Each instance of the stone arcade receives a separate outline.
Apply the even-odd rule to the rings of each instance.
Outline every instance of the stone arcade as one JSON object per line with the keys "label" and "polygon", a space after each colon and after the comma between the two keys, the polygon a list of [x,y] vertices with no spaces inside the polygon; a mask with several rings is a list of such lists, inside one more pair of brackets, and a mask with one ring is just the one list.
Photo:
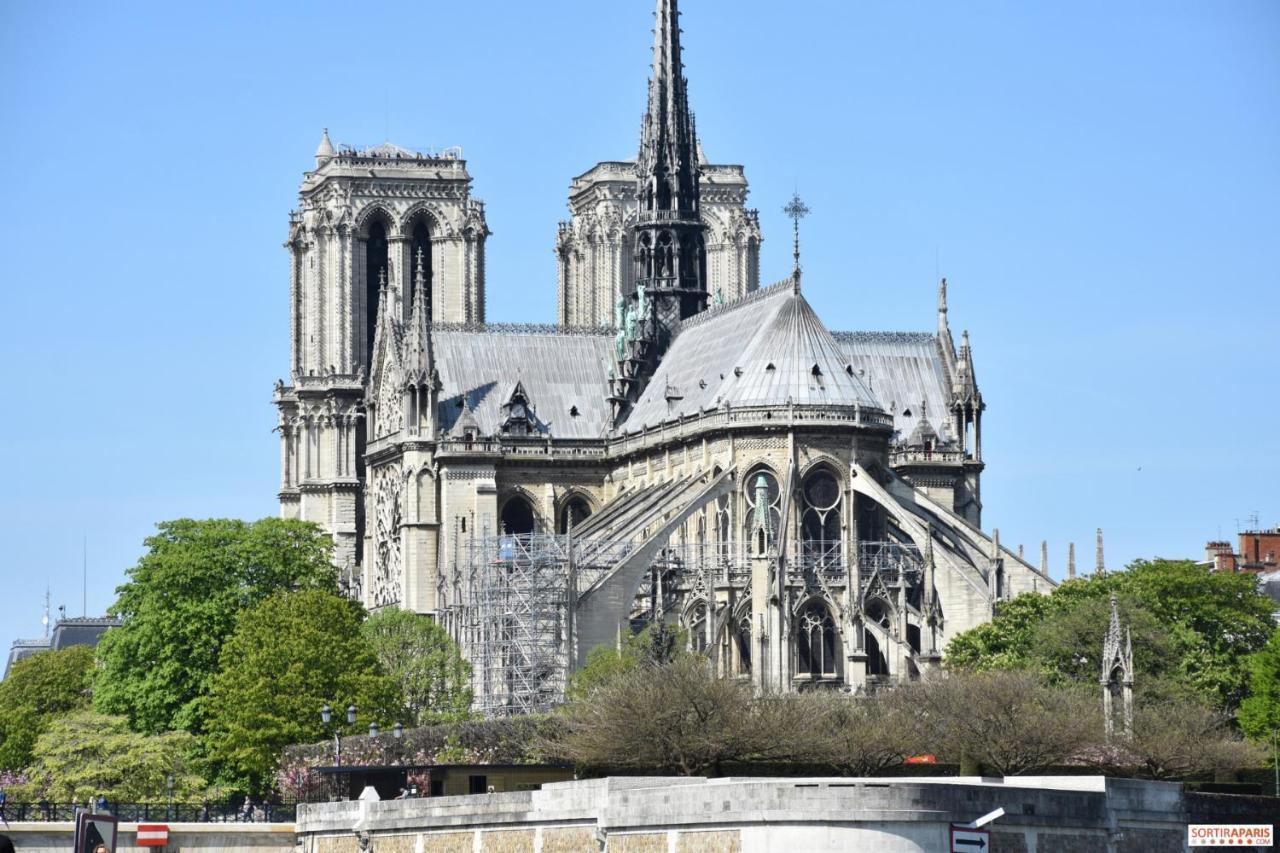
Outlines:
{"label": "stone arcade", "polygon": [[829,332],[802,294],[799,251],[789,277],[763,289],[758,282],[760,231],[742,167],[709,165],[701,153],[683,75],[676,0],[659,0],[648,101],[636,163],[603,162],[572,181],[569,221],[558,229],[559,327],[485,323],[485,214],[459,152],[417,153],[388,144],[365,150],[334,146],[325,133],[290,220],[292,382],[278,384],[282,514],[314,521],[332,534],[349,591],[371,608],[397,605],[434,616],[460,640],[475,669],[478,706],[490,714],[541,709],[561,695],[567,674],[592,649],[647,619],[677,623],[722,672],[751,679],[762,691],[830,687],[863,690],[934,667],[948,638],[990,619],[997,600],[1053,582],[981,529],[982,420],[984,408],[967,333],[957,348],[948,321],[946,281],[939,284],[936,332]]}

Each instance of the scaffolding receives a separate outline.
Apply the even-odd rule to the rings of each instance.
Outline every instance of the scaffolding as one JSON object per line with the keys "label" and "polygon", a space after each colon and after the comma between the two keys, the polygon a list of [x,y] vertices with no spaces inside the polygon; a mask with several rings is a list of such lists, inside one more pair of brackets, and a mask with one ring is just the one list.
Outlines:
{"label": "scaffolding", "polygon": [[[462,620],[464,652],[472,664],[475,707],[488,717],[543,712],[563,700],[576,650],[575,615],[579,599],[599,584],[639,544],[636,539],[614,540],[546,534],[488,535],[475,536],[467,546],[465,572],[469,586]],[[617,615],[635,627],[664,619],[691,596],[710,597],[709,593],[724,584],[745,592],[750,583],[750,559],[744,542],[673,541],[658,551],[642,577],[629,613]],[[787,582],[814,584],[826,589],[843,588],[852,578],[848,550],[841,541],[786,541],[783,552],[792,555],[787,568]],[[859,542],[857,552],[863,592],[876,575],[888,583],[903,582],[913,588],[921,582],[923,560],[916,546],[892,542]]]}

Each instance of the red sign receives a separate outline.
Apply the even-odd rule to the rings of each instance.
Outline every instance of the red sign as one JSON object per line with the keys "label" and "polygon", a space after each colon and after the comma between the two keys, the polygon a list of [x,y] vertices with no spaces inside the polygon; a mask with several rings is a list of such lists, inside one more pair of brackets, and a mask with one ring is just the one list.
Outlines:
{"label": "red sign", "polygon": [[924,754],[906,758],[904,763],[909,764],[936,764],[937,760],[936,756],[932,754]]}
{"label": "red sign", "polygon": [[168,844],[168,826],[164,824],[149,824],[139,823],[137,830],[137,842],[139,846],[150,847],[162,847]]}

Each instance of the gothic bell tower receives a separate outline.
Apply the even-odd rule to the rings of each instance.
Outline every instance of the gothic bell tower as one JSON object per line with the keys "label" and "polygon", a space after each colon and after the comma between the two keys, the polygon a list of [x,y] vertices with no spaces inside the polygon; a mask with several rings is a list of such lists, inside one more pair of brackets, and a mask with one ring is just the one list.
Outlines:
{"label": "gothic bell tower", "polygon": [[459,149],[430,152],[413,151],[387,142],[365,149],[333,144],[326,130],[315,153],[315,168],[303,175],[298,206],[289,219],[291,368],[289,383],[279,382],[275,390],[281,445],[281,515],[315,522],[334,538],[334,561],[353,585],[358,585],[365,551],[366,453],[376,436],[370,434],[370,405],[376,392],[397,394],[423,385],[397,373],[400,388],[371,388],[378,329],[386,329],[397,360],[405,328],[415,317],[425,329],[434,323],[483,323],[485,311],[484,283],[486,227],[483,202],[470,196],[471,179]]}

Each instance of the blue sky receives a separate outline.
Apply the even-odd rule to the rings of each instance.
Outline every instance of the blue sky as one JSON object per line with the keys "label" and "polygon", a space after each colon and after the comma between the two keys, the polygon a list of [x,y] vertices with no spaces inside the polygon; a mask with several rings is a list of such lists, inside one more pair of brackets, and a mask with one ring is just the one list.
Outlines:
{"label": "blue sky", "polygon": [[[936,275],[950,279],[952,328],[971,330],[984,398],[984,524],[1033,553],[1049,539],[1053,574],[1062,575],[1069,540],[1091,564],[1094,527],[1105,528],[1110,564],[1150,555],[1190,556],[1257,510],[1264,525],[1278,523],[1280,315],[1280,5],[1273,2],[871,3],[846,0],[685,0],[683,23],[690,94],[706,151],[714,161],[744,163],[765,234],[761,277],[774,281],[789,270],[789,226],[780,209],[797,187],[813,211],[804,224],[805,292],[831,329],[933,329]],[[339,142],[463,148],[493,231],[487,253],[490,320],[553,320],[555,297],[553,239],[570,179],[599,160],[633,157],[645,97],[651,0],[357,4],[295,3],[14,3],[0,4],[0,161],[5,164],[0,356],[9,377],[0,445],[8,486],[0,496],[0,639],[38,635],[45,583],[74,616],[81,612],[81,537],[88,537],[88,611],[102,612],[158,519],[274,515],[279,463],[270,385],[288,369],[286,219],[323,127]]]}

